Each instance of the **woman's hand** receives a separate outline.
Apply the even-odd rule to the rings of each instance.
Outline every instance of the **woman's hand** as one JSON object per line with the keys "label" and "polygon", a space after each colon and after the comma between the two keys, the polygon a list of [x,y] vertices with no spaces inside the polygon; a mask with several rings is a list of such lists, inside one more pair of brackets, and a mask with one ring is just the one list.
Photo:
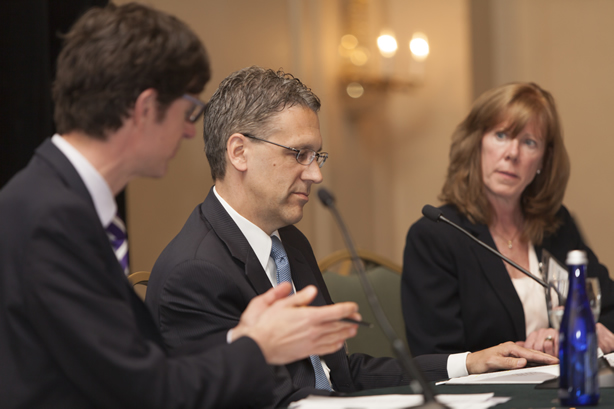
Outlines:
{"label": "woman's hand", "polygon": [[606,327],[600,323],[596,323],[596,331],[598,339],[598,344],[604,354],[607,354],[614,351],[614,334]]}
{"label": "woman's hand", "polygon": [[[516,343],[529,349],[540,351],[553,356],[558,356],[558,344],[559,332],[552,328],[542,328],[537,330],[536,330],[529,334],[524,342],[520,341]],[[612,337],[612,346],[614,349],[614,334],[610,333]]]}
{"label": "woman's hand", "polygon": [[[558,356],[558,331],[552,328],[543,328],[530,333],[525,342],[521,341],[515,343],[526,348],[544,352],[550,355]],[[606,327],[600,323],[596,323],[596,331],[598,339],[598,345],[605,355],[614,351],[614,334]]]}

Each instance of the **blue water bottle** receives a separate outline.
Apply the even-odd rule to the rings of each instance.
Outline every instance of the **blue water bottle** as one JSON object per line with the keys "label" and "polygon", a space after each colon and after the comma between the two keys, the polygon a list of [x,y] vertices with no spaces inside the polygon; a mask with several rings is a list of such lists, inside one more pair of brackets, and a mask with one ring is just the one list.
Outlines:
{"label": "blue water bottle", "polygon": [[558,395],[562,405],[572,406],[596,405],[599,400],[598,369],[597,352],[598,345],[594,320],[586,293],[585,278],[588,259],[585,251],[575,250],[568,253],[566,262],[569,272],[569,292],[560,328],[559,347],[560,371],[560,379]]}

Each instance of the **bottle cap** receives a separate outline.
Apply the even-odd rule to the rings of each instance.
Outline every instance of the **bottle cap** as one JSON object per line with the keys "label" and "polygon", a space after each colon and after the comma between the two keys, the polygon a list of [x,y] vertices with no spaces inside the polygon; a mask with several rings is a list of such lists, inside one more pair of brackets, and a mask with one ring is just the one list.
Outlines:
{"label": "bottle cap", "polygon": [[587,256],[586,252],[582,250],[573,250],[569,252],[568,251],[566,262],[567,265],[583,265],[588,263]]}

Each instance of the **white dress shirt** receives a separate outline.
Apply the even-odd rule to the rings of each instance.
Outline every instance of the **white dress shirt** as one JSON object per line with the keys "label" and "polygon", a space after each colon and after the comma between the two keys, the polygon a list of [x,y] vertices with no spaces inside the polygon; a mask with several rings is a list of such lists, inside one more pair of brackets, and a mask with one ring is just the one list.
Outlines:
{"label": "white dress shirt", "polygon": [[111,222],[117,211],[117,206],[111,190],[109,186],[102,176],[86,158],[75,148],[57,133],[51,139],[52,143],[64,154],[71,163],[83,181],[93,201],[98,216],[103,227],[106,228]]}
{"label": "white dress shirt", "polygon": [[[275,262],[271,256],[272,240],[270,236],[257,226],[234,210],[217,192],[214,185],[213,192],[229,215],[237,225],[249,243],[266,273],[273,287],[277,286],[277,270]],[[325,373],[330,384],[330,369],[326,364],[323,358],[319,357]],[[227,342],[230,342],[232,329],[227,332]],[[282,241],[277,230],[271,234],[276,236]],[[293,280],[291,283],[294,291],[296,290]]]}
{"label": "white dress shirt", "polygon": [[[275,262],[271,256],[272,240],[270,236],[257,226],[234,210],[217,192],[214,185],[213,191],[215,195],[229,215],[237,225],[247,240],[267,275],[273,287],[277,286],[277,271]],[[277,230],[271,234],[276,236],[282,241]],[[292,281],[292,285],[295,291],[294,283]]]}

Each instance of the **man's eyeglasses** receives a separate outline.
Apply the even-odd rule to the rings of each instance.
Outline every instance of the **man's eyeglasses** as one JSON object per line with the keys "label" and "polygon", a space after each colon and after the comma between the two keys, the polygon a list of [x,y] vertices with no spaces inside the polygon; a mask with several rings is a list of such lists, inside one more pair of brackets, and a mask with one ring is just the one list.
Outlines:
{"label": "man's eyeglasses", "polygon": [[300,149],[290,147],[279,144],[274,142],[259,138],[247,133],[242,133],[245,137],[265,142],[271,144],[296,152],[296,159],[298,163],[307,166],[311,164],[315,159],[317,163],[320,168],[324,165],[328,157],[328,153],[324,152],[317,152],[311,149],[306,148]]}
{"label": "man's eyeglasses", "polygon": [[203,113],[206,107],[206,104],[198,99],[191,96],[187,94],[185,94],[181,97],[193,103],[193,107],[188,111],[186,113],[186,120],[193,123],[196,122]]}

